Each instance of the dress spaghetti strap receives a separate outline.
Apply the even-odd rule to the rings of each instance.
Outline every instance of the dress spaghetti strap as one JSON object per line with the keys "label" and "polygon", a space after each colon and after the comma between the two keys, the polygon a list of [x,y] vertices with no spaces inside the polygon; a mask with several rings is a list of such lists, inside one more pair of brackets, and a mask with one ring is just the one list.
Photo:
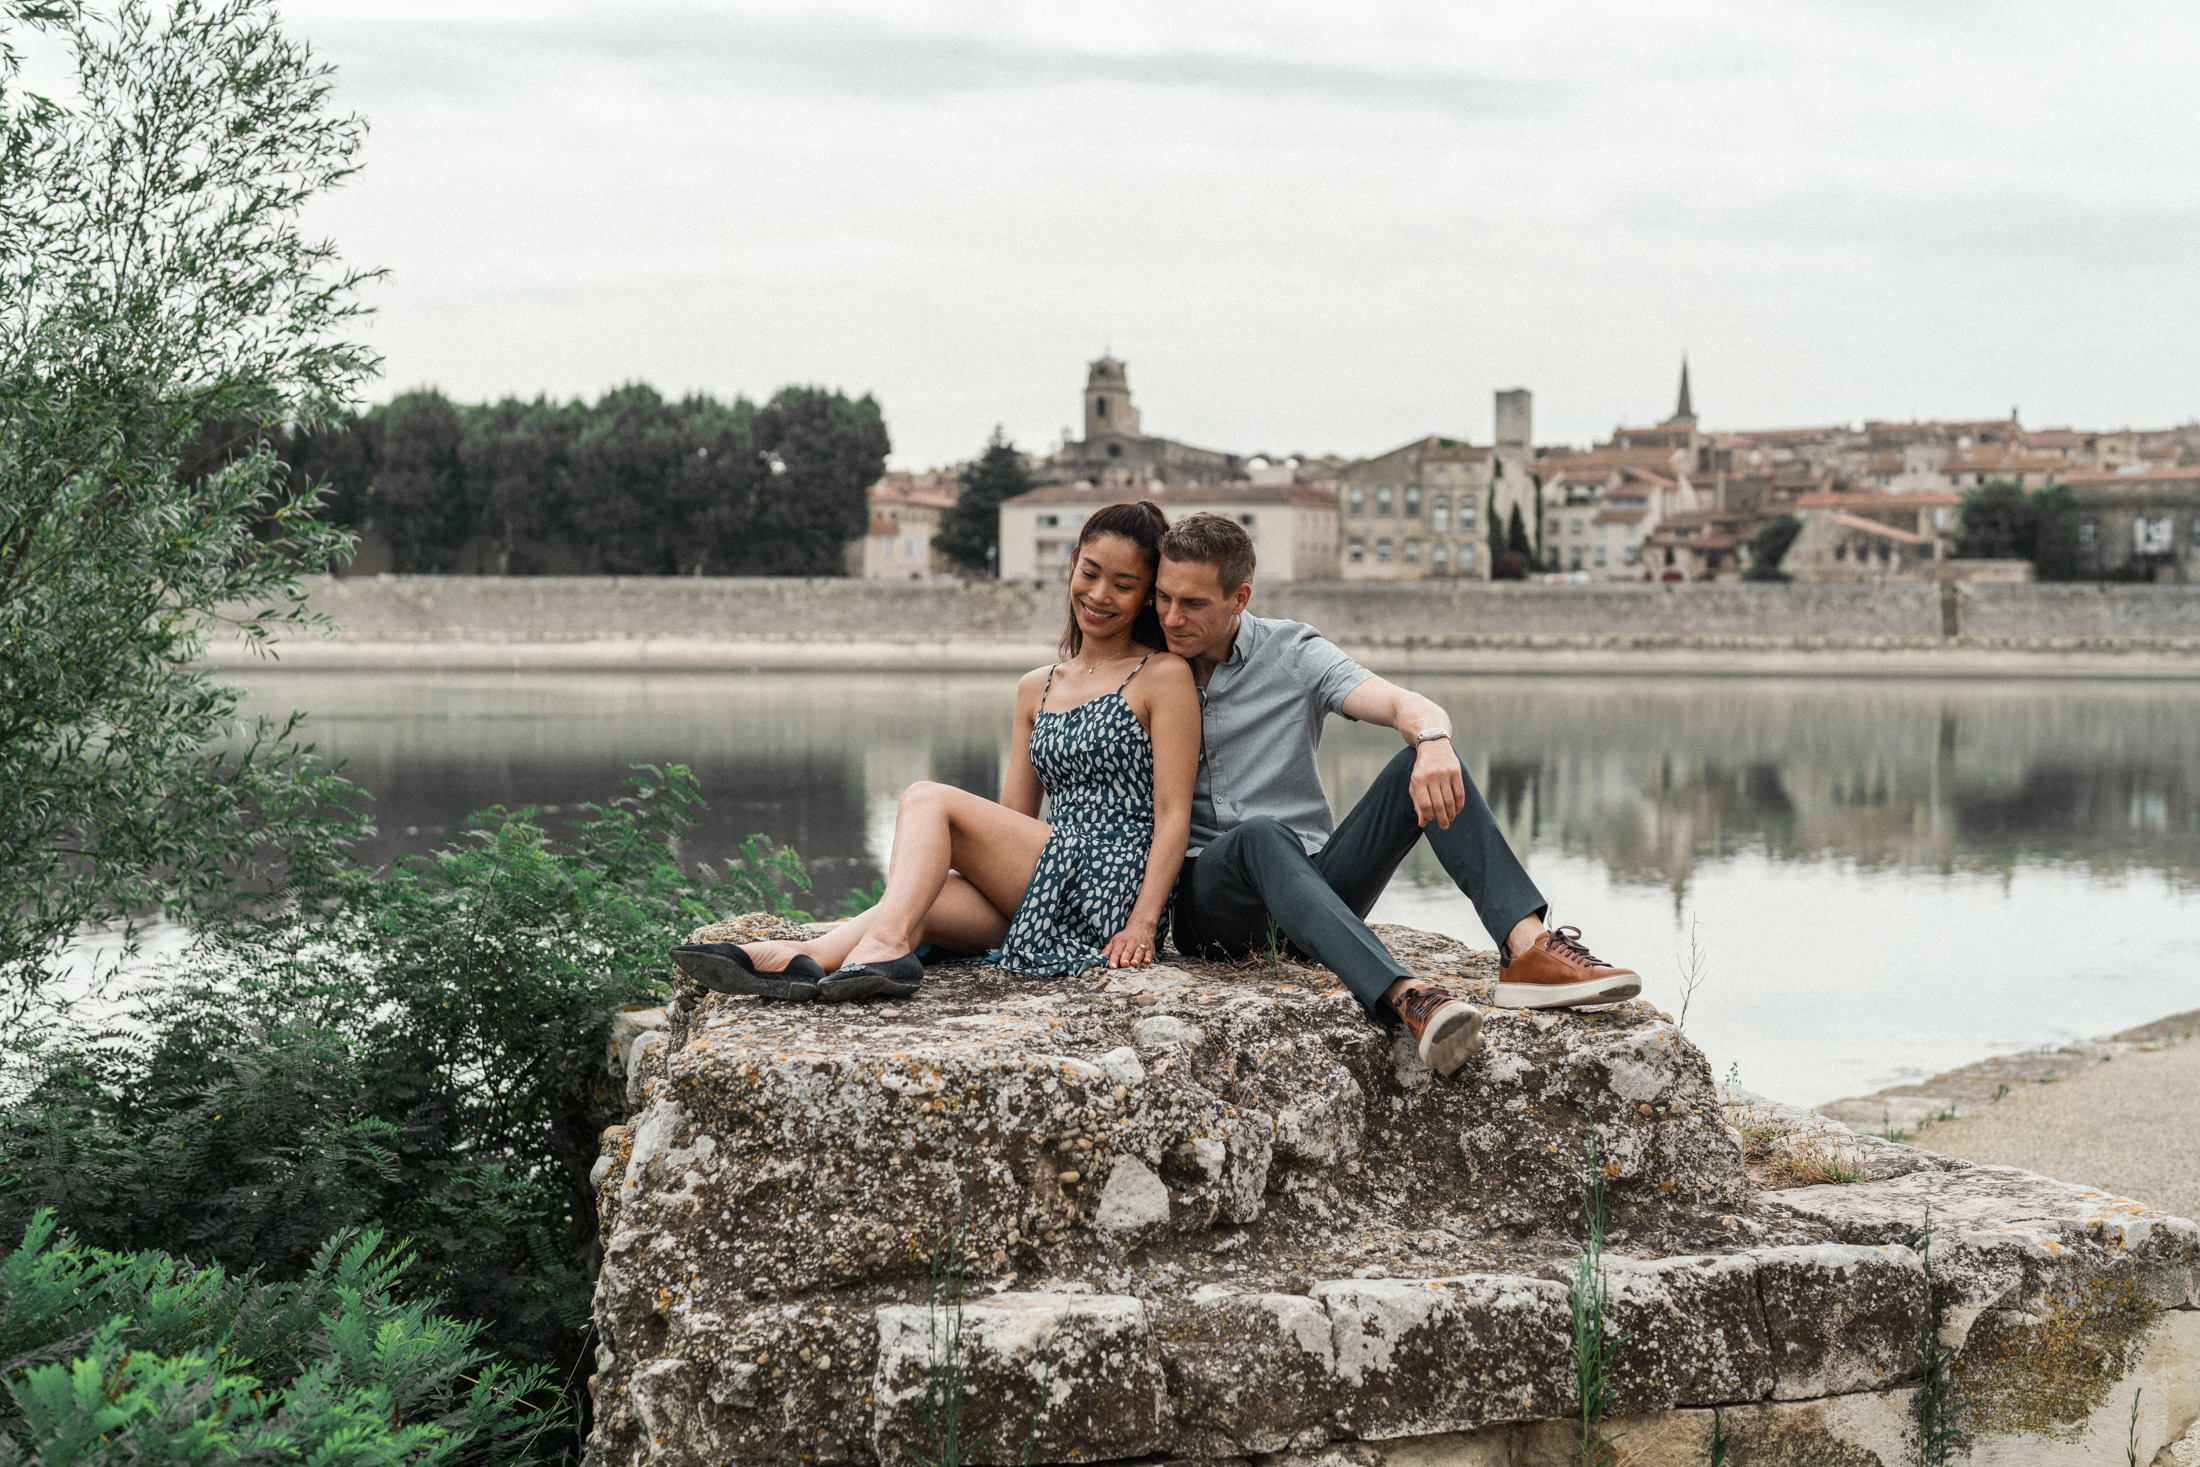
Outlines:
{"label": "dress spaghetti strap", "polygon": [[1124,680],[1116,691],[1116,695],[1120,695],[1129,683],[1150,659],[1153,654],[1149,653],[1145,658],[1142,658],[1140,662]]}
{"label": "dress spaghetti strap", "polygon": [[1036,712],[1043,712],[1046,699],[1051,689],[1052,680],[1059,668],[1059,663],[1050,667],[1048,678],[1042,692],[1042,696]]}

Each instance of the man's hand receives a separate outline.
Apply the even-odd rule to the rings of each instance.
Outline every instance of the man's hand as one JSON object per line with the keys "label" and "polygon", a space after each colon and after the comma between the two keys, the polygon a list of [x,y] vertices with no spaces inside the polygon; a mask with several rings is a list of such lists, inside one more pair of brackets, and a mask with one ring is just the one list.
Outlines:
{"label": "man's hand", "polygon": [[1444,830],[1464,808],[1465,792],[1463,768],[1449,738],[1422,743],[1418,746],[1410,786],[1418,823],[1424,828],[1432,819]]}

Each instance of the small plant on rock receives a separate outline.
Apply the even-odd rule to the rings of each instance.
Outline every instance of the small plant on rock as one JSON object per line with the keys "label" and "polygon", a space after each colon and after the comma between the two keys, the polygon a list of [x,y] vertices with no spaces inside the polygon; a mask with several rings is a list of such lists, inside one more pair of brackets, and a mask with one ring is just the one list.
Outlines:
{"label": "small plant on rock", "polygon": [[[989,1432],[973,1441],[963,1437],[967,1387],[965,1375],[964,1306],[970,1224],[969,1174],[966,1162],[959,1175],[959,1214],[953,1227],[939,1232],[933,1251],[929,1292],[930,1316],[929,1370],[922,1410],[929,1446],[923,1467],[968,1467],[997,1433]],[[1037,1445],[1048,1403],[1055,1346],[1068,1318],[1068,1308],[1047,1341],[1036,1406],[1025,1434],[1020,1461],[1028,1464]]]}
{"label": "small plant on rock", "polygon": [[1583,1203],[1587,1243],[1569,1282],[1569,1300],[1579,1407],[1581,1467],[1618,1467],[1623,1459],[1613,1438],[1605,1436],[1604,1423],[1618,1399],[1612,1378],[1618,1350],[1625,1338],[1611,1333],[1609,1323],[1610,1286],[1602,1255],[1607,1222],[1604,1170],[1593,1126],[1585,1128],[1584,1137],[1588,1170]]}
{"label": "small plant on rock", "polygon": [[1704,980],[1708,965],[1708,955],[1702,948],[1698,934],[1698,921],[1692,917],[1690,925],[1688,948],[1685,955],[1677,955],[1682,999],[1677,1027],[1685,1031],[1693,996]]}
{"label": "small plant on rock", "polygon": [[1920,1467],[1942,1467],[1952,1461],[1962,1430],[1960,1418],[1967,1405],[1958,1392],[1952,1369],[1954,1352],[1940,1344],[1938,1311],[1934,1296],[1931,1252],[1932,1230],[1929,1204],[1918,1249],[1923,1268],[1920,1320],[1920,1352],[1924,1370],[1916,1399],[1919,1419],[1918,1460]]}
{"label": "small plant on rock", "polygon": [[1794,1187],[1829,1184],[1847,1185],[1865,1181],[1865,1174],[1856,1157],[1842,1153],[1817,1139],[1779,1151],[1771,1159],[1771,1170],[1782,1185]]}

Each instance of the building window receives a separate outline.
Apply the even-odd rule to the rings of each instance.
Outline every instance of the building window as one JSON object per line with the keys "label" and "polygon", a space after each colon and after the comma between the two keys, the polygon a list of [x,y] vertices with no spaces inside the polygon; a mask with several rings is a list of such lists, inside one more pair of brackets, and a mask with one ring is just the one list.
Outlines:
{"label": "building window", "polygon": [[1120,457],[1122,450],[1121,445],[1116,443],[1112,443],[1108,445],[1108,456],[1112,457]]}
{"label": "building window", "polygon": [[1043,514],[1036,517],[1036,525],[1040,528],[1058,528],[1060,523],[1059,515]]}
{"label": "building window", "polygon": [[1570,527],[1570,533],[1577,536],[1583,534],[1584,524],[1582,520],[1576,519],[1571,522]]}
{"label": "building window", "polygon": [[1404,543],[1404,559],[1407,563],[1418,564],[1421,558],[1421,544],[1417,538],[1408,538]]}
{"label": "building window", "polygon": [[1583,548],[1577,545],[1571,548],[1569,569],[1577,571],[1583,569]]}
{"label": "building window", "polygon": [[1431,529],[1439,534],[1449,532],[1449,499],[1445,496],[1436,496],[1431,503]]}
{"label": "building window", "polygon": [[1438,542],[1433,546],[1431,554],[1431,564],[1433,569],[1439,572],[1447,570],[1449,561],[1449,548],[1444,542]]}
{"label": "building window", "polygon": [[1353,517],[1363,517],[1365,508],[1365,489],[1359,486],[1353,486],[1349,491],[1349,514]]}
{"label": "building window", "polygon": [[1607,548],[1600,545],[1594,548],[1593,565],[1601,569],[1607,565]]}
{"label": "building window", "polygon": [[1605,523],[1600,521],[1595,524],[1595,533],[1597,537],[1602,538],[1607,536],[1609,526]]}
{"label": "building window", "polygon": [[2088,554],[2097,554],[2100,547],[2099,523],[2095,520],[2087,519],[2082,521],[2079,527],[2079,542],[2081,551]]}
{"label": "building window", "polygon": [[2152,518],[2141,516],[2133,520],[2133,548],[2136,555],[2144,556],[2167,555],[2173,550],[2173,521],[2168,515]]}
{"label": "building window", "polygon": [[1550,535],[1554,538],[1562,533],[1562,524],[1561,520],[1557,518],[1550,519],[1549,528]]}
{"label": "building window", "polygon": [[1470,533],[1474,530],[1476,522],[1476,509],[1474,503],[1466,497],[1461,497],[1458,507],[1458,528],[1461,533]]}
{"label": "building window", "polygon": [[1097,417],[1103,419],[1107,418],[1108,403],[1106,397],[1095,399],[1095,411]]}
{"label": "building window", "polygon": [[1847,559],[1848,545],[1846,541],[1837,543],[1834,552],[1834,558],[1838,561]]}
{"label": "building window", "polygon": [[1640,564],[1640,547],[1630,545],[1625,548],[1623,554],[1623,565],[1634,566]]}
{"label": "building window", "polygon": [[1364,544],[1361,539],[1353,538],[1348,543],[1347,555],[1349,560],[1355,563],[1361,562],[1364,558]]}
{"label": "building window", "polygon": [[1404,500],[1403,513],[1405,517],[1421,517],[1421,492],[1418,486],[1408,485],[1404,491]]}
{"label": "building window", "polygon": [[1238,520],[1241,525],[1247,527],[1253,527],[1256,523],[1256,516],[1251,513],[1246,513],[1238,515]]}
{"label": "building window", "polygon": [[1393,491],[1388,485],[1377,488],[1376,501],[1376,513],[1378,517],[1391,517],[1393,510]]}
{"label": "building window", "polygon": [[1376,560],[1380,563],[1389,563],[1392,559],[1392,541],[1386,537],[1377,540],[1376,549]]}
{"label": "building window", "polygon": [[1462,544],[1458,552],[1458,568],[1462,571],[1472,570],[1477,564],[1477,554],[1475,546]]}

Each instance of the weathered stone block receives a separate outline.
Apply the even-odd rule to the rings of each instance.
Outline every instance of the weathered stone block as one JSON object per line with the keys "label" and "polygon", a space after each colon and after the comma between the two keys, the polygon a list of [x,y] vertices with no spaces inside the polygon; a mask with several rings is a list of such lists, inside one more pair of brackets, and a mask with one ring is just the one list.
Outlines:
{"label": "weathered stone block", "polygon": [[1348,1432],[1366,1439],[1472,1430],[1488,1423],[1562,1414],[1575,1396],[1566,1287],[1547,1280],[1488,1276],[1443,1279],[1340,1281],[1315,1285],[1311,1293],[1331,1315],[1337,1375],[1347,1390],[1336,1420]]}
{"label": "weathered stone block", "polygon": [[1913,1377],[1922,1367],[1920,1348],[1924,1276],[1918,1255],[1906,1247],[1822,1244],[1758,1250],[1753,1253],[1775,1380],[1771,1394],[1780,1399],[1793,1400],[1876,1389]]}
{"label": "weathered stone block", "polygon": [[[1009,1464],[1139,1457],[1164,1449],[1172,1433],[1173,1413],[1142,1300],[1120,1296],[1008,1293],[965,1302],[959,1311],[896,1305],[878,1310],[872,1444],[881,1462],[934,1461],[948,1428],[949,1401],[957,1416],[953,1426],[968,1463]],[[951,1380],[945,1372],[952,1362],[960,1374]]]}
{"label": "weathered stone block", "polygon": [[1771,1392],[1774,1376],[1764,1317],[1758,1301],[1756,1261],[1748,1255],[1682,1257],[1645,1262],[1613,1261],[1607,1267],[1610,1291],[1609,1330],[1621,1338],[1613,1378],[1621,1408],[1631,1412],[1659,1410],[1686,1402],[1758,1399]]}
{"label": "weathered stone block", "polygon": [[[1491,1013],[1484,1055],[1441,1082],[1322,973],[1289,963],[1249,970],[1191,964],[1042,985],[973,967],[935,969],[916,1000],[821,1009],[682,992],[660,1027],[632,1017],[604,1056],[603,1094],[630,1084],[637,1111],[603,1131],[597,1193],[604,1246],[591,1465],[910,1461],[931,1446],[924,1394],[947,1359],[927,1297],[942,1253],[967,1262],[957,1410],[976,1460],[1017,1461],[1035,1419],[1034,1462],[1263,1458],[1263,1467],[1492,1467],[1562,1459],[1576,1390],[1565,1278],[1579,1252],[1588,1129],[1594,1131],[1613,1210],[1607,1256],[1626,1449],[1639,1464],[1706,1460],[1712,1405],[1733,1435],[1734,1464],[1903,1462],[1924,1277],[1917,1249],[1931,1207],[1935,1321],[1974,1405],[1974,1463],[2098,1461],[2143,1384],[2142,1440],[2167,1443],[2200,1412],[2200,1228],[2136,1204],[2013,1171],[1957,1163],[1761,1101],[1794,1134],[1859,1159],[1864,1182],[1747,1194],[1748,1173],[1702,1056],[1646,1003],[1573,1013]],[[1386,928],[1402,962],[1486,999],[1490,962],[1442,939]]]}
{"label": "weathered stone block", "polygon": [[1220,1293],[1178,1305],[1165,1313],[1159,1328],[1177,1414],[1176,1451],[1203,1457],[1284,1450],[1306,1433],[1327,1437],[1323,1425],[1344,1397],[1346,1388],[1337,1372],[1330,1314],[1319,1301],[1300,1295]]}

